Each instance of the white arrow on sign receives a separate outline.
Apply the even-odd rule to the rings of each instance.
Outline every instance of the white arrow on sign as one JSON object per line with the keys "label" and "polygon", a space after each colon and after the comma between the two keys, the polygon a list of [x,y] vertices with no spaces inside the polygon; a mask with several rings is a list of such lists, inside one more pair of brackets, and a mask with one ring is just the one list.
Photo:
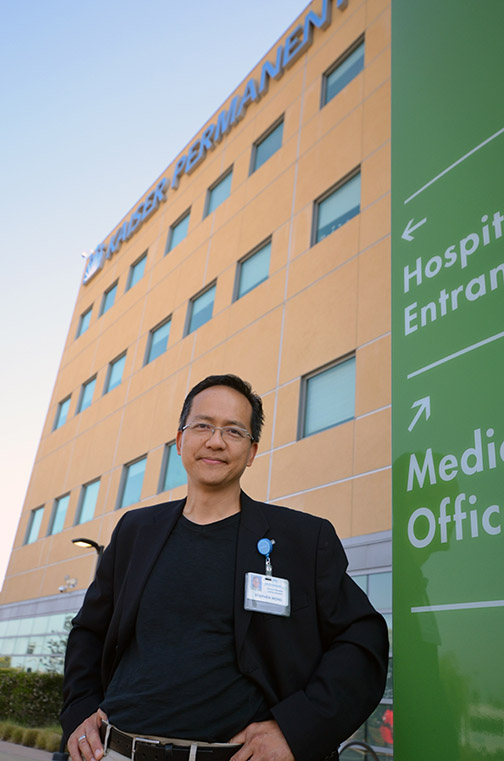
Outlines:
{"label": "white arrow on sign", "polygon": [[430,395],[414,402],[411,406],[413,408],[417,407],[419,408],[415,416],[409,426],[407,431],[411,432],[421,415],[425,410],[426,416],[427,421],[430,417]]}
{"label": "white arrow on sign", "polygon": [[427,220],[427,218],[423,218],[423,219],[414,225],[412,224],[414,220],[413,219],[409,220],[403,233],[401,237],[406,241],[410,241],[414,240],[414,236],[410,234],[424,224]]}

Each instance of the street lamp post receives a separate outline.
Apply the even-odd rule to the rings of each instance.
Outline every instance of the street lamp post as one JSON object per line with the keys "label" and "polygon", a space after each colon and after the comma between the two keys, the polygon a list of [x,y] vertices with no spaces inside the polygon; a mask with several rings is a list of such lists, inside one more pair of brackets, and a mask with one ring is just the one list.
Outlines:
{"label": "street lamp post", "polygon": [[[104,546],[88,538],[77,538],[70,541],[77,546],[84,548],[94,548],[98,554],[95,570],[95,576],[104,550]],[[64,735],[62,735],[59,751],[53,752],[52,761],[68,761],[69,757],[67,752],[65,751],[66,739]]]}

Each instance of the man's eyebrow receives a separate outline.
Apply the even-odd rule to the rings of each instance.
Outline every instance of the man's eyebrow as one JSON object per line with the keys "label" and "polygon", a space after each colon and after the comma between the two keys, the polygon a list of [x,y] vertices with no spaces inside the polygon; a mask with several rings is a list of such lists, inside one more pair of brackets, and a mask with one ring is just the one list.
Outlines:
{"label": "man's eyebrow", "polygon": [[[247,428],[246,424],[239,420],[229,419],[225,424],[225,426],[235,426],[240,427],[246,430]],[[193,419],[200,419],[206,421],[213,422],[215,418],[211,416],[203,414],[196,414]]]}

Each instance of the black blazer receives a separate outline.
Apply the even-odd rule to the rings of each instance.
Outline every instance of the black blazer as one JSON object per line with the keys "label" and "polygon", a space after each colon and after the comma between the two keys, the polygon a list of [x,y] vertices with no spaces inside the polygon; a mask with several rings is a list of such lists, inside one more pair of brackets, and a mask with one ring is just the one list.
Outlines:
{"label": "black blazer", "polygon": [[[258,684],[297,761],[317,761],[336,749],[371,713],[383,695],[388,655],[388,636],[384,620],[373,608],[365,595],[346,573],[346,556],[331,524],[326,520],[294,510],[254,501],[242,492],[237,554],[234,615],[236,656],[240,671]],[[144,586],[160,552],[183,509],[185,500],[128,511],[118,522],[81,609],[74,620],[67,647],[63,693],[64,703],[61,719],[66,737],[99,707],[114,671],[134,633],[136,617]],[[272,554],[273,575],[289,579],[291,594],[291,616],[285,617],[243,610],[244,576],[248,571],[264,573],[264,559],[257,550],[257,542],[262,536],[276,540]]]}

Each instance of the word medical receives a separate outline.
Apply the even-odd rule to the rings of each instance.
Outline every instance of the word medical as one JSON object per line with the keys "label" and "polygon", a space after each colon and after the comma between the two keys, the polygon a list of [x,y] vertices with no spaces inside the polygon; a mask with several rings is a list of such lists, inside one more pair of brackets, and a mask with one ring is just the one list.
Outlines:
{"label": "word medical", "polygon": [[[448,526],[451,522],[455,528],[455,540],[459,541],[466,538],[474,539],[480,536],[480,529],[487,535],[497,535],[501,533],[500,516],[500,506],[496,504],[487,505],[483,511],[476,508],[477,498],[473,493],[467,497],[463,491],[454,497],[452,513],[448,512],[453,501],[450,496],[445,496],[440,500],[438,516],[428,506],[421,506],[412,513],[408,522],[408,539],[415,548],[424,548],[432,542],[439,527],[439,540],[441,544],[449,542]],[[420,490],[426,485],[436,485],[438,480],[446,482],[455,479],[460,472],[468,476],[496,469],[500,463],[504,463],[504,440],[498,446],[494,440],[495,430],[489,427],[485,432],[485,442],[481,428],[475,428],[473,432],[473,443],[462,452],[459,458],[454,454],[447,454],[440,459],[436,467],[431,446],[427,449],[421,466],[415,452],[410,455],[407,486],[407,492],[412,491],[416,482]],[[462,508],[466,502],[474,508],[469,510]]]}

